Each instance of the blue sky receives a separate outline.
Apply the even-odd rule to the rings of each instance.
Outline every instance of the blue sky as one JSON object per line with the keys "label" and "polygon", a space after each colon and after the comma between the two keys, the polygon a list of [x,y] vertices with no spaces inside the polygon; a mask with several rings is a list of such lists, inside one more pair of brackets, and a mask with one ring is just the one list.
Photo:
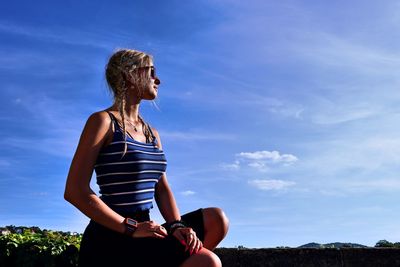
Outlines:
{"label": "blue sky", "polygon": [[[400,107],[400,45],[400,4],[396,1],[267,1],[204,0],[192,1],[17,1],[4,3],[0,11],[0,104],[1,108],[0,195],[0,225],[37,226],[48,229],[83,232],[89,219],[62,197],[70,163],[86,119],[93,112],[107,108],[113,102],[105,84],[104,67],[108,58],[116,48],[128,47],[145,51],[153,55],[161,83],[155,106],[151,102],[141,103],[141,113],[159,131],[168,162],[167,175],[182,214],[201,207],[219,206],[224,210],[230,219],[230,232],[220,246],[231,247],[242,245],[248,247],[298,246],[310,242],[353,242],[373,246],[378,240],[400,241],[398,194],[400,190]],[[156,207],[151,214],[156,221],[164,222]],[[90,186],[98,194],[94,175]]]}

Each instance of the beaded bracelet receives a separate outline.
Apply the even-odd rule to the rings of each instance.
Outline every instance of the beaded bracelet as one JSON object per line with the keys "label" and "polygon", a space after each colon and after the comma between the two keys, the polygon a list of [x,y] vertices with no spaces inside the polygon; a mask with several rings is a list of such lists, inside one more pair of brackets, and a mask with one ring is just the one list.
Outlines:
{"label": "beaded bracelet", "polygon": [[174,221],[168,224],[166,228],[167,228],[167,231],[169,235],[172,235],[175,230],[179,228],[183,228],[187,227],[185,223],[181,220],[178,220]]}

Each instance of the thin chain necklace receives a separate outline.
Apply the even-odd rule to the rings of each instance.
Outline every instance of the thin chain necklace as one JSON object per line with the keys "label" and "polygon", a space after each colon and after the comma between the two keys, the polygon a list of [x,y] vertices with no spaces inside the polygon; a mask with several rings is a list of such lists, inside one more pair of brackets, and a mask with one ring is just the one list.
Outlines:
{"label": "thin chain necklace", "polygon": [[138,131],[136,127],[136,125],[140,123],[140,117],[139,120],[136,124],[134,124],[130,121],[126,119],[125,120],[134,128],[135,132],[139,132]]}

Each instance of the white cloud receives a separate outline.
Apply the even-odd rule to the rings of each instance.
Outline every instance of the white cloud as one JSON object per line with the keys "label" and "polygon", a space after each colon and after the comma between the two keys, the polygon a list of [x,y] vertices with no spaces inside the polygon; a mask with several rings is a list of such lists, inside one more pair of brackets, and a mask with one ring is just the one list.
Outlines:
{"label": "white cloud", "polygon": [[265,162],[264,162],[254,161],[256,162],[252,162],[248,163],[248,166],[256,169],[259,171],[264,172],[262,171],[267,171],[269,169]]}
{"label": "white cloud", "polygon": [[228,163],[221,163],[220,166],[222,169],[227,170],[239,170],[240,168],[240,162],[241,161],[237,160],[235,162],[230,164]]}
{"label": "white cloud", "polygon": [[190,190],[187,190],[180,193],[185,196],[190,196],[195,194],[195,192]]}
{"label": "white cloud", "polygon": [[249,184],[261,190],[267,190],[265,191],[272,190],[283,190],[287,188],[296,184],[295,182],[281,180],[269,179],[254,179],[256,180],[252,180],[248,181]]}
{"label": "white cloud", "polygon": [[296,162],[298,159],[297,157],[291,154],[282,154],[282,155],[277,151],[257,151],[255,152],[242,152],[237,154],[238,157],[244,159],[254,160],[258,161],[262,160],[269,161],[273,163],[288,163],[288,164]]}
{"label": "white cloud", "polygon": [[247,152],[242,152],[235,154],[236,158],[235,162],[230,164],[226,163],[220,164],[220,167],[225,170],[237,170],[241,169],[242,164],[246,165],[260,172],[268,172],[273,164],[275,168],[279,168],[278,164],[283,166],[287,166],[292,164],[297,161],[299,161],[297,157],[291,154],[281,154],[277,151],[267,151],[263,151]]}

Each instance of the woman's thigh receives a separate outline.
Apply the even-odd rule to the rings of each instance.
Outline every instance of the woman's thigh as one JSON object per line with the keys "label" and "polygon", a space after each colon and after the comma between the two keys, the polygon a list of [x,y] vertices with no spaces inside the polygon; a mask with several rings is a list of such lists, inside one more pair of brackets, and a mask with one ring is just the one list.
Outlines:
{"label": "woman's thigh", "polygon": [[94,266],[119,266],[120,264],[124,266],[179,266],[185,259],[189,257],[189,252],[185,248],[175,237],[171,236],[163,239],[151,238],[132,238],[119,233],[115,232],[95,223],[90,223],[83,234],[79,255],[79,267]]}

